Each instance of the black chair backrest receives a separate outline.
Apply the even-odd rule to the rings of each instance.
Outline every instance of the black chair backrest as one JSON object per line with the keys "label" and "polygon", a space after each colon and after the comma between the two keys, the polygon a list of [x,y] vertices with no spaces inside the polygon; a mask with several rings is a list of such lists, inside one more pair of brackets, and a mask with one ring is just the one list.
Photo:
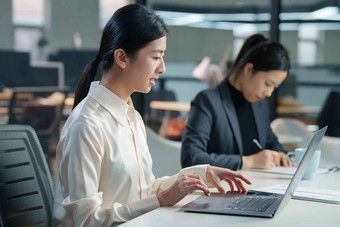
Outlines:
{"label": "black chair backrest", "polygon": [[[37,134],[44,152],[48,154],[53,153],[49,147],[51,138],[57,141],[59,140],[60,123],[64,118],[63,114],[64,102],[69,92],[70,88],[66,87],[62,89],[57,87],[15,87],[13,90],[13,94],[8,106],[9,119],[8,124],[23,124],[32,126]],[[50,104],[37,102],[37,99],[41,98],[45,98],[55,93],[56,92],[63,94],[63,100],[58,104]]]}
{"label": "black chair backrest", "polygon": [[30,65],[29,52],[18,52],[11,50],[0,50],[0,85],[7,87],[30,86],[58,86],[59,82],[59,76],[58,78],[59,68],[41,67],[35,67]]}
{"label": "black chair backrest", "polygon": [[[144,114],[146,114],[150,115],[152,111],[150,107],[150,102],[153,101],[177,101],[175,92],[171,90],[167,90],[163,89],[157,90],[152,89],[148,94],[145,94],[144,107]],[[164,117],[165,113],[165,111],[163,110],[154,110],[154,114],[155,114],[158,116]],[[171,116],[176,116],[180,115],[178,113],[173,111],[172,113],[171,111]]]}
{"label": "black chair backrest", "polygon": [[70,91],[75,91],[79,80],[82,73],[89,62],[96,57],[97,53],[97,50],[59,50],[56,54],[52,55],[49,56],[49,60],[52,61],[56,61],[61,62],[64,64],[65,74],[65,84],[66,86],[70,86],[72,90]]}
{"label": "black chair backrest", "polygon": [[1,202],[0,204],[0,227],[4,227],[3,215],[1,206]]}
{"label": "black chair backrest", "polygon": [[48,168],[46,160],[35,131],[30,126],[24,125],[0,125],[0,197],[3,219],[5,226],[54,226],[52,219],[53,203],[54,193],[53,188],[53,184],[50,172]]}
{"label": "black chair backrest", "polygon": [[325,102],[317,120],[317,125],[321,128],[327,125],[328,125],[328,129],[326,133],[326,135],[336,137],[340,137],[340,91],[331,91],[328,96]]}

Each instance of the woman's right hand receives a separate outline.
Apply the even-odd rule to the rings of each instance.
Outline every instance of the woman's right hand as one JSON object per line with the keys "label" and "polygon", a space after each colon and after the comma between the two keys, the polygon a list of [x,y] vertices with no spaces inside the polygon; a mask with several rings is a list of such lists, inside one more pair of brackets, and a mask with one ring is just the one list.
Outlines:
{"label": "woman's right hand", "polygon": [[192,192],[196,190],[201,190],[206,195],[210,195],[210,191],[205,183],[201,177],[197,175],[195,175],[181,174],[177,179],[171,186],[171,187],[166,190],[162,192],[157,194],[157,197],[160,204],[160,206],[173,206],[187,195]]}
{"label": "woman's right hand", "polygon": [[265,149],[253,155],[251,155],[242,157],[242,163],[243,161],[242,169],[270,169],[276,166],[280,166],[280,156],[278,152],[276,151],[271,150],[267,149]]}
{"label": "woman's right hand", "polygon": [[[210,191],[208,187],[204,182],[202,178],[198,175],[194,175],[182,174],[177,179],[171,186],[170,188],[156,195],[161,206],[173,206],[187,195],[192,192],[196,190],[204,191],[202,192],[209,197]],[[220,193],[226,193],[226,191],[221,184],[221,181],[226,181],[229,185],[231,191],[234,192],[234,184],[237,188],[239,193],[246,193],[247,191],[242,182],[242,181],[248,184],[251,184],[251,182],[241,174],[231,170],[224,168],[217,167],[208,165],[206,170],[206,174],[207,180],[211,185],[212,187],[216,187]]]}

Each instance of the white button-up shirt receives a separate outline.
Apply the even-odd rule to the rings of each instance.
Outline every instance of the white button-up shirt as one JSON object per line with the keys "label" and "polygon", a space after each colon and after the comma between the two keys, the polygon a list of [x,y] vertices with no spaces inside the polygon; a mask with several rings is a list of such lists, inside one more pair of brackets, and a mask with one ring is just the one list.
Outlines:
{"label": "white button-up shirt", "polygon": [[[126,221],[159,207],[159,203],[156,194],[170,187],[173,182],[177,179],[178,175],[156,179],[152,172],[152,160],[146,142],[146,135],[143,121],[140,115],[133,107],[131,99],[126,103],[113,93],[101,85],[93,82],[87,97],[74,109],[65,124],[61,136],[57,149],[57,171],[54,206],[54,218],[59,226],[109,226],[113,223]],[[203,165],[184,169],[179,173],[194,174],[200,175],[206,183],[206,165]]]}

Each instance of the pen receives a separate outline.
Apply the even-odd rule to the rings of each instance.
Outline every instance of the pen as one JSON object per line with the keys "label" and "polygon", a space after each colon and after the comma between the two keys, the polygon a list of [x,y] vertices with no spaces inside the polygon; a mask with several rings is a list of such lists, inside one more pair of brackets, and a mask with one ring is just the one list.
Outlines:
{"label": "pen", "polygon": [[262,147],[257,140],[258,139],[253,139],[253,141],[257,146],[260,150],[264,149]]}
{"label": "pen", "polygon": [[[260,150],[263,150],[263,148],[260,144],[257,139],[254,138],[252,141],[255,143]],[[273,161],[274,161],[275,164],[280,164],[279,158],[276,156],[275,156]]]}
{"label": "pen", "polygon": [[340,170],[340,166],[336,166],[332,167],[328,169],[328,173],[332,173],[336,172]]}

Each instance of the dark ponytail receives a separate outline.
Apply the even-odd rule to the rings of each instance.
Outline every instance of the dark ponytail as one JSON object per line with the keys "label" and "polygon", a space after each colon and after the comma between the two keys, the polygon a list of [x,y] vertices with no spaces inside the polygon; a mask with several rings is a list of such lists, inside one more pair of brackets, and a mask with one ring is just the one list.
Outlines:
{"label": "dark ponytail", "polygon": [[75,95],[73,108],[75,108],[88,94],[91,82],[94,80],[97,72],[98,66],[101,63],[103,73],[107,72],[114,65],[114,53],[116,49],[123,49],[129,57],[134,57],[139,50],[146,46],[150,42],[167,35],[168,33],[168,29],[163,20],[150,9],[140,4],[131,4],[118,9],[109,20],[104,29],[101,39],[99,51],[97,55],[86,67],[78,83]]}
{"label": "dark ponytail", "polygon": [[91,82],[94,81],[100,61],[99,61],[96,56],[91,62],[89,62],[82,74],[79,80],[76,90],[74,100],[73,109],[87,96],[90,86]]}
{"label": "dark ponytail", "polygon": [[271,42],[267,39],[261,34],[254,34],[246,39],[238,55],[234,61],[231,67],[227,73],[227,77],[235,73],[236,77],[239,73],[247,63],[252,63],[255,71],[283,70],[288,72],[290,68],[289,58],[287,50],[280,43],[276,42]]}

